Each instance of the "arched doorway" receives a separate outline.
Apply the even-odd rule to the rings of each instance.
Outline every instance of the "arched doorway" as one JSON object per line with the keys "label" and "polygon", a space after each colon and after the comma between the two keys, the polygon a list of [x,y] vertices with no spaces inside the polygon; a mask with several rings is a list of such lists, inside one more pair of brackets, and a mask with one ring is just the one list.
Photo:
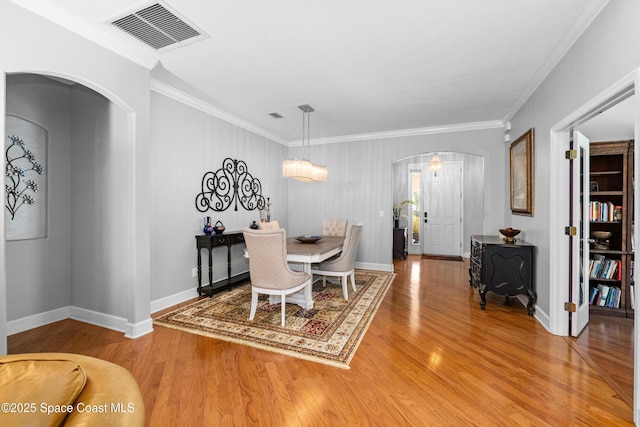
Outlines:
{"label": "arched doorway", "polygon": [[125,332],[126,336],[134,337],[151,330],[148,308],[143,317],[149,320],[144,327],[137,329],[138,306],[148,306],[148,294],[144,305],[139,303],[134,281],[136,241],[134,234],[135,210],[133,193],[134,171],[133,112],[118,99],[112,100],[87,86],[66,78],[42,74],[16,74],[6,75],[6,113],[32,121],[47,129],[49,185],[47,220],[48,233],[44,239],[6,242],[7,312],[7,333],[11,334],[69,317]]}
{"label": "arched doorway", "polygon": [[458,163],[462,166],[460,187],[463,199],[460,205],[462,214],[460,231],[457,244],[461,249],[462,256],[468,256],[468,237],[472,234],[482,234],[484,229],[484,157],[461,152],[432,151],[404,158],[393,162],[393,196],[394,202],[408,199],[414,201],[405,212],[401,213],[400,226],[408,228],[408,253],[413,254],[424,254],[424,222],[425,218],[424,199],[426,175],[434,172],[430,167],[433,157],[436,153],[443,164],[452,163]]}

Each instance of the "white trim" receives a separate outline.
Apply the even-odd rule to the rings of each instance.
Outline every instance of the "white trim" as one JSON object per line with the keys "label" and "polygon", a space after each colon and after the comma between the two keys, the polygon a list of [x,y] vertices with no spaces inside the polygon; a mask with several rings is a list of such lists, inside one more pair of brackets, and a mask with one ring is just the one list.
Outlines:
{"label": "white trim", "polygon": [[585,4],[585,8],[577,18],[571,21],[564,36],[560,41],[548,55],[546,59],[529,83],[522,91],[517,98],[501,121],[505,122],[509,122],[549,75],[593,21],[605,7],[609,2],[609,0],[603,0],[601,3]]}
{"label": "white trim", "polygon": [[136,324],[134,324],[127,322],[125,326],[125,338],[135,339],[147,334],[153,332],[153,322],[151,318],[145,320]]}
{"label": "white trim", "polygon": [[358,269],[372,270],[377,271],[392,272],[394,271],[393,264],[366,263],[360,262],[356,262],[355,266],[357,270]]}
{"label": "white trim", "polygon": [[[583,118],[591,115],[595,111],[611,105],[611,99],[620,99],[619,95],[627,93],[632,88],[638,91],[640,79],[640,69],[636,69],[587,102],[553,126],[550,131],[550,160],[549,164],[550,182],[561,191],[551,192],[550,199],[548,206],[549,214],[550,279],[551,283],[549,320],[548,328],[551,333],[563,336],[569,336],[568,318],[562,304],[568,296],[568,246],[564,237],[564,228],[569,209],[567,204],[568,174],[568,165],[564,157],[564,151],[569,148],[569,140],[568,131],[575,123],[580,123]],[[634,329],[636,347],[640,344],[640,323]],[[640,120],[636,113],[635,137],[638,138]],[[640,173],[636,158],[634,174]],[[636,204],[640,201],[637,190],[634,194]],[[636,99],[637,112],[640,111],[639,101]],[[638,239],[638,229],[634,237]],[[637,150],[634,150],[634,156],[637,156]],[[634,209],[634,216],[639,213]],[[640,375],[637,368],[635,374]],[[640,376],[635,379],[640,381]],[[640,96],[637,92],[636,98]]]}
{"label": "white trim", "polygon": [[105,328],[115,330],[121,332],[125,332],[125,326],[127,322],[126,318],[106,314],[95,311],[73,306],[69,306],[70,312],[69,318]]}
{"label": "white trim", "polygon": [[[151,78],[150,89],[184,104],[232,124],[285,146],[290,147],[302,146],[302,140],[287,141],[255,126],[247,121],[229,113],[198,98],[156,79]],[[390,139],[394,138],[436,134],[503,128],[505,124],[499,120],[475,122],[438,126],[390,131],[378,132],[311,139],[309,145],[317,145],[367,140]]]}
{"label": "white trim", "polygon": [[63,307],[60,308],[10,321],[7,322],[7,336],[19,333],[55,322],[66,319],[70,317],[70,307]]}
{"label": "white trim", "polygon": [[285,146],[290,146],[286,141],[259,128],[247,121],[224,111],[219,108],[197,98],[156,79],[152,78],[150,82],[150,89],[160,94],[164,95],[184,104],[199,110],[214,117],[218,118],[234,125],[281,144]]}
{"label": "white trim", "polygon": [[72,305],[25,317],[7,322],[7,334],[8,336],[40,327],[56,322],[67,319],[72,319],[97,326],[125,333],[125,337],[130,338],[136,338],[153,331],[151,318],[145,320],[136,324],[128,323],[126,319],[121,317],[106,314],[73,306]]}
{"label": "white trim", "polygon": [[[492,121],[475,122],[447,125],[419,128],[390,131],[368,133],[311,139],[310,145],[315,145],[370,140],[386,139],[415,136],[435,134],[481,130],[499,128],[504,128],[504,123],[499,120],[490,120]],[[302,145],[300,140],[290,142],[290,146]]]}
{"label": "white trim", "polygon": [[190,289],[176,293],[177,294],[170,295],[151,302],[150,308],[150,313],[155,313],[161,310],[171,307],[189,300],[198,297],[197,287],[192,287]]}
{"label": "white trim", "polygon": [[550,191],[550,199],[547,205],[549,220],[548,232],[550,257],[550,299],[549,312],[543,325],[554,335],[567,336],[569,331],[568,320],[563,304],[566,300],[569,292],[568,283],[569,267],[567,261],[569,256],[568,247],[568,242],[565,237],[564,231],[569,215],[568,197],[567,190],[569,186],[568,176],[569,172],[568,164],[564,157],[564,151],[569,149],[569,132],[558,132],[550,131],[550,159],[548,171],[553,187],[561,191]]}

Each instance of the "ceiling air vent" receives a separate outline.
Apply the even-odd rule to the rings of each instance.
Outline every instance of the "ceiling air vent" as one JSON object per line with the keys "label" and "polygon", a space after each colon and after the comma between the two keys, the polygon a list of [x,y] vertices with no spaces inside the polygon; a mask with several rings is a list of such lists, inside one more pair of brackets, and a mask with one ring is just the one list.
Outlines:
{"label": "ceiling air vent", "polygon": [[137,11],[121,17],[112,21],[111,24],[157,50],[162,51],[173,48],[202,39],[206,37],[202,32],[196,29],[183,18],[178,16],[161,3],[156,3]]}

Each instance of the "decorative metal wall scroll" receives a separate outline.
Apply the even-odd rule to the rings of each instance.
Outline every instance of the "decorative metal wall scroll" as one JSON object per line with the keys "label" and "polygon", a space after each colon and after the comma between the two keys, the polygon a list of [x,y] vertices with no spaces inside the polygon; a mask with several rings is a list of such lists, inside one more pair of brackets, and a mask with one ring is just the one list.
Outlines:
{"label": "decorative metal wall scroll", "polygon": [[13,240],[43,238],[47,236],[47,180],[45,172],[47,159],[47,133],[45,129],[27,120],[17,117],[6,115],[7,138],[5,142],[5,207],[6,211],[5,220],[5,226],[6,240]]}
{"label": "decorative metal wall scroll", "polygon": [[246,210],[265,209],[265,199],[262,195],[261,183],[248,172],[248,167],[244,161],[227,158],[223,162],[222,167],[214,172],[206,172],[202,178],[201,191],[196,197],[195,201],[196,207],[200,212],[206,212],[207,210],[224,211],[234,205],[234,210],[238,211],[238,202]]}

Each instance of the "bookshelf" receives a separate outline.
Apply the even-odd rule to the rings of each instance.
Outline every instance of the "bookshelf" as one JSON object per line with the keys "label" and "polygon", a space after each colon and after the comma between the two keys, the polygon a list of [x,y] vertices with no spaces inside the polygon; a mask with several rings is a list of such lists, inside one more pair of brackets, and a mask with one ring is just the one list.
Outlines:
{"label": "bookshelf", "polygon": [[590,250],[589,293],[591,314],[605,315],[621,317],[633,317],[634,311],[631,304],[633,256],[632,228],[633,210],[633,141],[615,141],[611,142],[595,142],[590,144],[590,216],[589,220],[591,244]]}

